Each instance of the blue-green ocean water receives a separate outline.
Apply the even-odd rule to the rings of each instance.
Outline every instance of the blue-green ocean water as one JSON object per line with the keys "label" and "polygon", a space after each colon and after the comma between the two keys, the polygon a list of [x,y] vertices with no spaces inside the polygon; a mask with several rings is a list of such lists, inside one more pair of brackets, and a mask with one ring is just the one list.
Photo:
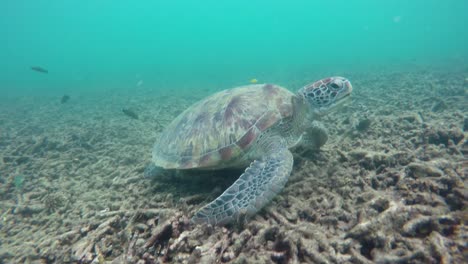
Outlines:
{"label": "blue-green ocean water", "polygon": [[[134,87],[175,90],[181,87],[189,87],[193,90],[218,87],[222,89],[257,78],[261,82],[279,82],[298,73],[304,74],[321,72],[331,75],[352,70],[371,71],[379,67],[411,67],[416,64],[449,66],[464,63],[468,57],[468,0],[383,0],[265,1],[175,0],[171,1],[149,0],[132,1],[126,0],[17,0],[13,1],[3,0],[0,4],[0,92],[5,96],[26,93],[36,95],[104,89],[128,89]],[[30,70],[31,65],[48,69],[49,73],[43,74]]]}

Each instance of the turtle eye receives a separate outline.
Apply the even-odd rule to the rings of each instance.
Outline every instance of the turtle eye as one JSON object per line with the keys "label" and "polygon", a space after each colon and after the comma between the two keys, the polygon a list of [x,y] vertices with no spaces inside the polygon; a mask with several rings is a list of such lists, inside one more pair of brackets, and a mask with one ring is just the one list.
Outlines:
{"label": "turtle eye", "polygon": [[341,87],[339,85],[335,83],[331,83],[330,86],[334,89],[338,89]]}

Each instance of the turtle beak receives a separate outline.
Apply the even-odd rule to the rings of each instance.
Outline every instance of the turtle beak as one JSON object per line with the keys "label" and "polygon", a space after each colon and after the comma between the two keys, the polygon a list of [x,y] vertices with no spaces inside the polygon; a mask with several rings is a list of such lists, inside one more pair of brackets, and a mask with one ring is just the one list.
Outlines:
{"label": "turtle beak", "polygon": [[333,111],[342,111],[343,108],[350,103],[351,99],[351,95],[353,88],[351,83],[347,80],[346,81],[343,86],[344,88],[343,92],[342,93],[337,100],[335,104],[335,107],[333,107]]}
{"label": "turtle beak", "polygon": [[335,77],[341,79],[342,83],[342,87],[343,87],[340,93],[336,99],[338,101],[340,101],[347,97],[348,97],[351,95],[353,88],[351,83],[348,79],[341,77]]}
{"label": "turtle beak", "polygon": [[350,81],[346,79],[344,86],[347,88],[347,95],[345,96],[350,96],[352,92],[353,88],[351,83]]}
{"label": "turtle beak", "polygon": [[350,81],[346,79],[345,84],[345,85],[348,89],[349,93],[351,93],[353,89],[352,85]]}

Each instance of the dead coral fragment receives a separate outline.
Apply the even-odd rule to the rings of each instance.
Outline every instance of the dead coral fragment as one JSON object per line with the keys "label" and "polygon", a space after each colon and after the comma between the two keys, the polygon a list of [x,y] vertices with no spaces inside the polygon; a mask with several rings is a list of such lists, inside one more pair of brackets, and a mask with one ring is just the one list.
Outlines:
{"label": "dead coral fragment", "polygon": [[46,194],[46,195],[43,199],[44,204],[47,211],[50,213],[57,211],[65,205],[66,201],[66,199],[64,195],[60,193],[54,193],[50,192]]}
{"label": "dead coral fragment", "polygon": [[440,130],[428,129],[424,132],[424,136],[428,143],[437,145],[442,144],[446,146],[449,144],[449,140],[453,140],[454,144],[458,144],[464,137],[463,131],[459,128],[453,128],[455,129],[445,130]]}
{"label": "dead coral fragment", "polygon": [[460,220],[451,215],[433,216],[422,216],[422,215],[412,219],[403,225],[402,230],[404,235],[414,237],[425,237],[435,231],[443,234],[447,236],[452,235],[455,231],[454,226],[460,224]]}
{"label": "dead coral fragment", "polygon": [[418,162],[411,162],[407,167],[407,174],[411,177],[415,178],[432,177],[441,177],[444,173],[443,171],[432,165],[428,163]]}
{"label": "dead coral fragment", "polygon": [[365,150],[354,150],[349,153],[349,155],[355,159],[358,159],[365,168],[370,169],[375,168],[379,165],[381,164],[385,164],[389,157],[387,154]]}
{"label": "dead coral fragment", "polygon": [[361,132],[367,131],[370,127],[372,122],[369,118],[365,118],[365,119],[360,120],[356,127],[357,130]]}
{"label": "dead coral fragment", "polygon": [[148,247],[161,245],[161,246],[165,243],[171,238],[172,234],[172,225],[171,221],[168,221],[158,226],[149,240],[145,243],[144,247],[148,248]]}

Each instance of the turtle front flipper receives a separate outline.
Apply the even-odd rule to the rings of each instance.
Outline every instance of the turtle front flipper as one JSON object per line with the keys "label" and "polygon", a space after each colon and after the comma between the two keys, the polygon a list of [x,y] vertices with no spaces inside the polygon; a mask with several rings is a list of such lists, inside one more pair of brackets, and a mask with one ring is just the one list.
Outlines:
{"label": "turtle front flipper", "polygon": [[306,133],[304,134],[302,140],[304,148],[305,147],[308,149],[318,149],[324,145],[328,140],[328,132],[324,125],[320,122],[314,120],[309,128],[306,129]]}
{"label": "turtle front flipper", "polygon": [[237,220],[241,217],[251,217],[258,211],[283,189],[288,179],[293,167],[293,155],[281,140],[275,142],[272,140],[263,146],[268,147],[266,155],[260,160],[255,160],[237,180],[220,196],[197,212],[193,217],[192,222],[197,224],[206,223],[213,225],[222,225]]}

